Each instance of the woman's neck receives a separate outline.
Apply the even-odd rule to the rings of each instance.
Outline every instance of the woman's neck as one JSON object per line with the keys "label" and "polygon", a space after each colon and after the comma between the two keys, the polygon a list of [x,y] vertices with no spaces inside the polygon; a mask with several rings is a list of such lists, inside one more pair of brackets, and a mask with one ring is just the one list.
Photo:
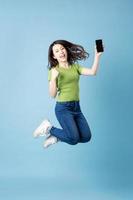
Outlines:
{"label": "woman's neck", "polygon": [[60,61],[59,66],[64,68],[68,68],[69,66],[68,62],[61,62]]}

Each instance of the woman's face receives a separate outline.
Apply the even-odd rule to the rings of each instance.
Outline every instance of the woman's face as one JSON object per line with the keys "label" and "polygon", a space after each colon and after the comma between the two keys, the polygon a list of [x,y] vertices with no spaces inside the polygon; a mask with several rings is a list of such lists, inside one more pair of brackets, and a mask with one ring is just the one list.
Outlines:
{"label": "woman's face", "polygon": [[63,45],[59,44],[55,44],[52,49],[53,50],[53,54],[54,60],[55,58],[58,62],[59,63],[63,62],[67,62],[67,51],[64,47]]}

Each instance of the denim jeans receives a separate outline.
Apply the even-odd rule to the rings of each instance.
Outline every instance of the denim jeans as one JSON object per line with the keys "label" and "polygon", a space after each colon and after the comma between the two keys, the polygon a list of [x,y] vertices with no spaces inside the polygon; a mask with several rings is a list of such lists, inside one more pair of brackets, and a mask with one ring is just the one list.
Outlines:
{"label": "denim jeans", "polygon": [[56,102],[55,108],[55,112],[57,119],[59,122],[62,128],[62,129],[52,126],[51,131],[50,129],[50,134],[57,137],[60,141],[65,142],[71,145],[74,145],[78,143],[84,143],[90,141],[91,137],[91,131],[87,122],[82,112],[81,113],[80,102],[78,101],[69,101],[67,102]]}

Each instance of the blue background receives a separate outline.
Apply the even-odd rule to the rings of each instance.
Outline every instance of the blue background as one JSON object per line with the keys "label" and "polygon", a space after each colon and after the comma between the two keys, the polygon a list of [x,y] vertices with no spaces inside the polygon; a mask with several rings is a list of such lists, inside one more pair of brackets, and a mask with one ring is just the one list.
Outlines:
{"label": "blue background", "polygon": [[[64,200],[68,199],[73,200],[89,199],[94,200],[129,200],[133,199],[133,194],[132,190],[133,182],[133,130],[132,126],[133,122],[133,108],[132,104],[133,100],[132,84],[133,76],[133,60],[132,51],[133,39],[132,16],[133,4],[131,0],[122,1],[118,0],[92,0],[70,0],[66,1],[60,0],[38,0],[34,1],[30,0],[17,1],[13,0],[0,0],[0,111],[0,199],[5,200],[22,200],[20,199],[29,200],[53,200]],[[42,146],[44,137],[36,140],[32,138],[32,132],[44,118],[49,118],[54,126],[59,126],[54,113],[55,100],[49,97],[48,91],[47,70],[47,54],[50,43],[57,39],[65,39],[82,45],[90,53],[90,57],[84,62],[79,62],[86,67],[91,67],[94,55],[94,40],[102,37],[105,47],[105,53],[102,55],[97,75],[88,77],[82,76],[80,82],[80,88],[81,104],[82,110],[88,121],[92,131],[93,136],[91,142],[89,143],[72,146],[65,143],[59,143],[45,150]]]}

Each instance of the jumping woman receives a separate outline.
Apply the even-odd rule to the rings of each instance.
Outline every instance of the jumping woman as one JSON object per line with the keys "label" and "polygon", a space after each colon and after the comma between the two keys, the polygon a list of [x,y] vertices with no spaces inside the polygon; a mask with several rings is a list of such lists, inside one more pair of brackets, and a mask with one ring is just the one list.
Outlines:
{"label": "jumping woman", "polygon": [[49,93],[51,97],[56,98],[55,112],[56,116],[61,128],[58,128],[52,125],[48,119],[45,119],[40,125],[34,132],[33,135],[35,138],[41,136],[46,136],[44,143],[45,148],[60,141],[67,143],[71,145],[75,145],[78,143],[85,143],[90,141],[91,137],[91,131],[87,121],[84,116],[82,112],[80,107],[79,86],[79,81],[80,75],[91,76],[96,75],[98,69],[100,57],[102,53],[97,51],[95,46],[95,53],[94,60],[93,64],[91,68],[85,68],[78,64],[78,60],[86,59],[89,55],[84,49],[81,45],[74,44],[68,41],[64,40],[56,40],[50,45],[48,54],[49,68],[48,72],[49,88]]}

